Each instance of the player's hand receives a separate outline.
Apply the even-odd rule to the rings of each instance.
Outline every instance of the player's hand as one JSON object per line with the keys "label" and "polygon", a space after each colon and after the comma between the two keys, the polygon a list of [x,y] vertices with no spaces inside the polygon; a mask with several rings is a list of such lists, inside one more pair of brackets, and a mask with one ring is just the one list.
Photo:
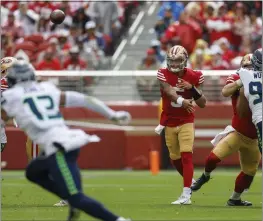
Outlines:
{"label": "player's hand", "polygon": [[188,112],[189,113],[195,112],[194,111],[193,100],[191,99],[184,99],[182,105],[183,109],[184,107]]}
{"label": "player's hand", "polygon": [[114,115],[111,119],[113,121],[121,125],[125,125],[129,124],[131,120],[131,116],[129,112],[123,111],[116,111]]}
{"label": "player's hand", "polygon": [[180,88],[181,88],[189,90],[193,87],[192,84],[191,84],[188,82],[182,79],[180,79],[178,84],[176,85]]}

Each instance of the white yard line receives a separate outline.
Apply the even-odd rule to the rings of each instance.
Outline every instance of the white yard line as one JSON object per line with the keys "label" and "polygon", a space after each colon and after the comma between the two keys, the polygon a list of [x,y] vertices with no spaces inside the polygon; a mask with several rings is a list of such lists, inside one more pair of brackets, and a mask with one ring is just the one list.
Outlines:
{"label": "white yard line", "polygon": [[130,36],[131,35],[132,35],[141,21],[145,13],[146,12],[143,11],[139,12],[139,13],[133,23],[128,32]]}
{"label": "white yard line", "polygon": [[150,7],[147,13],[149,17],[151,15],[152,15],[155,10],[158,3],[159,2],[154,2]]}
{"label": "white yard line", "polygon": [[121,66],[127,57],[127,54],[122,54],[122,56],[121,56],[113,70],[117,71],[118,70],[119,70]]}
{"label": "white yard line", "polygon": [[130,44],[133,45],[136,43],[139,37],[143,31],[144,29],[144,25],[141,25],[136,32],[136,33],[131,40]]}
{"label": "white yard line", "polygon": [[123,39],[118,47],[115,52],[113,56],[112,57],[112,62],[115,62],[118,58],[126,44],[127,44],[127,40],[125,39]]}

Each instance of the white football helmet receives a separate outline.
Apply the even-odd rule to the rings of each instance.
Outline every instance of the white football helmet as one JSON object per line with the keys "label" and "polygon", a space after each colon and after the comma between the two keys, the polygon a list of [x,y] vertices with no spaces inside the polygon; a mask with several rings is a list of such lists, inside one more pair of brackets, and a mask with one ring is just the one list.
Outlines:
{"label": "white football helmet", "polygon": [[5,77],[3,76],[2,75],[6,75],[7,73],[7,69],[11,67],[14,63],[15,61],[16,63],[17,59],[13,57],[5,57],[1,59],[1,73],[1,77]]}

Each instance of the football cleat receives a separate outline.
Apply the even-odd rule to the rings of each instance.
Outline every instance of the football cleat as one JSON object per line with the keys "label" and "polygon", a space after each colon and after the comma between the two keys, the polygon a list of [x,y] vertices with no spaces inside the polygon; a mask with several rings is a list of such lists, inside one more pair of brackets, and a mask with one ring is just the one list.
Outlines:
{"label": "football cleat", "polygon": [[131,221],[131,219],[127,219],[122,217],[120,217],[115,221]]}
{"label": "football cleat", "polygon": [[67,206],[68,204],[69,203],[65,200],[60,200],[58,203],[54,204],[54,206],[59,207]]}
{"label": "football cleat", "polygon": [[182,194],[178,199],[178,200],[175,201],[170,204],[174,205],[190,205],[192,204],[191,199],[191,195]]}
{"label": "football cleat", "polygon": [[191,187],[192,191],[196,191],[198,190],[206,183],[210,180],[210,176],[205,176],[203,173],[199,179],[197,179],[197,180]]}
{"label": "football cleat", "polygon": [[79,219],[80,215],[80,211],[79,210],[72,207],[70,207],[69,214],[67,221],[77,221]]}
{"label": "football cleat", "polygon": [[240,199],[241,200],[237,200],[229,199],[227,202],[227,206],[245,206],[243,207],[248,206],[252,206],[252,203],[248,201],[243,201]]}

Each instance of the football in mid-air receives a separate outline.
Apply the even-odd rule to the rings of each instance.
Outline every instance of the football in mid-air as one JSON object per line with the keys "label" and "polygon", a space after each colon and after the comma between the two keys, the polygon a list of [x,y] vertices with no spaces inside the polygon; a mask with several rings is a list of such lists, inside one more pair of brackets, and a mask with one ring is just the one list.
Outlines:
{"label": "football in mid-air", "polygon": [[64,21],[65,17],[65,13],[61,10],[57,9],[53,11],[52,12],[50,15],[50,20],[55,24],[60,24]]}

